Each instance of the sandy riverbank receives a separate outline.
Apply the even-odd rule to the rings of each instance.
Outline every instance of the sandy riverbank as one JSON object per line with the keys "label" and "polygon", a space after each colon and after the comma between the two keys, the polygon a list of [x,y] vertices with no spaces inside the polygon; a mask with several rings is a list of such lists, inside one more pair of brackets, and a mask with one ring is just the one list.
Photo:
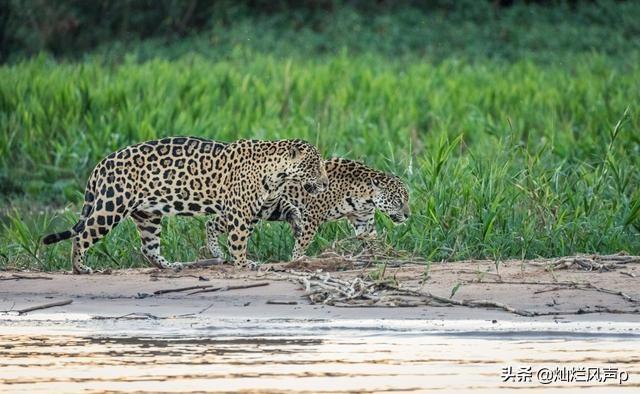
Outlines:
{"label": "sandy riverbank", "polygon": [[[485,322],[489,325],[504,321],[527,322],[609,321],[640,323],[640,264],[631,262],[618,269],[592,271],[576,268],[549,270],[547,266],[533,262],[509,261],[501,263],[497,271],[494,263],[488,260],[450,263],[432,263],[425,281],[425,268],[417,264],[385,269],[384,278],[394,278],[401,287],[428,291],[435,295],[450,297],[453,289],[457,287],[453,300],[487,300],[508,305],[517,309],[550,314],[545,316],[527,317],[488,307],[445,306],[437,304],[408,307],[338,307],[311,303],[299,281],[285,270],[285,264],[275,264],[262,267],[263,271],[251,272],[238,270],[226,265],[184,270],[178,273],[159,271],[155,269],[122,270],[102,275],[79,276],[62,273],[26,273],[0,272],[0,310],[12,312],[3,314],[2,321],[32,318],[42,315],[63,317],[81,314],[93,318],[114,318],[129,314],[136,318],[185,315],[196,318],[259,319],[408,319],[456,321],[472,320]],[[268,283],[259,287],[194,294],[185,291],[154,295],[155,291],[200,285],[218,287],[256,284]],[[375,268],[330,272],[332,277],[348,281],[356,277],[369,278]],[[73,300],[70,304],[17,316],[13,311],[60,300]],[[552,284],[552,283],[589,283],[589,288]],[[627,313],[589,313],[596,310],[607,310]],[[41,277],[41,279],[24,279],[28,277]]]}

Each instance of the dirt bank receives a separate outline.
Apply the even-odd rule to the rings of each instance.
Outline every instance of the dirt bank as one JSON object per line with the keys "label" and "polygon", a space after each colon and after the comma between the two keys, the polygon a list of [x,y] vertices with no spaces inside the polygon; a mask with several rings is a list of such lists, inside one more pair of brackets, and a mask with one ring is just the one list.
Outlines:
{"label": "dirt bank", "polygon": [[[497,321],[597,321],[640,322],[640,262],[631,258],[623,264],[585,266],[578,261],[566,260],[551,263],[543,261],[506,261],[497,265],[491,261],[473,261],[449,263],[432,263],[428,269],[424,265],[410,264],[382,269],[378,266],[327,272],[336,266],[317,259],[310,264],[294,266],[281,264],[265,265],[257,272],[238,271],[227,265],[186,269],[178,273],[159,271],[155,269],[123,270],[101,275],[77,276],[64,273],[30,273],[0,272],[0,310],[6,311],[2,320],[32,318],[42,314],[61,317],[79,314],[99,319],[160,318],[183,316],[202,318],[261,319],[380,319],[479,320],[490,323]],[[374,279],[391,283],[395,286],[461,302],[481,301],[472,307],[430,302],[423,297],[413,297],[411,303],[395,302],[405,307],[370,307],[364,304],[334,306],[311,303],[299,275],[306,267],[346,283],[360,277],[369,284]],[[72,300],[70,304],[29,312],[17,317],[17,310],[49,303]],[[530,317],[516,314],[487,305],[483,301],[543,315]],[[154,294],[159,291],[194,286],[205,286],[205,290],[220,288],[213,292],[190,294],[201,289]],[[252,286],[257,284],[262,286],[235,289],[227,286]]]}

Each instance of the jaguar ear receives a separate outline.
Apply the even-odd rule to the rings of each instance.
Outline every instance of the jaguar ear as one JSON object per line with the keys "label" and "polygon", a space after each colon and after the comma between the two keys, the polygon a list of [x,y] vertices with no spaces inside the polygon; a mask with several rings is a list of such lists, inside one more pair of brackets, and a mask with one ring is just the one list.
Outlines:
{"label": "jaguar ear", "polygon": [[290,158],[294,160],[298,158],[301,154],[301,152],[299,148],[295,146],[292,146],[289,148],[289,152]]}

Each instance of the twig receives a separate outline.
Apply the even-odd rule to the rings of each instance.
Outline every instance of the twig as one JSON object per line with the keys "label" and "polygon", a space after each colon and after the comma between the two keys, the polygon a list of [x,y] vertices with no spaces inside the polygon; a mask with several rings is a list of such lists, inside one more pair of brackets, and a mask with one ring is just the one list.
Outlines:
{"label": "twig", "polygon": [[226,262],[226,260],[225,260],[217,258],[213,259],[208,259],[196,261],[192,263],[187,263],[182,266],[185,268],[201,268],[213,266],[224,265]]}
{"label": "twig", "polygon": [[74,301],[70,299],[67,300],[59,301],[45,304],[26,308],[17,310],[14,311],[20,315],[25,314],[34,311],[44,309],[71,304]]}
{"label": "twig", "polygon": [[617,295],[630,302],[640,302],[640,300],[634,298],[621,291],[604,288],[594,285],[589,282],[547,282],[525,281],[471,281],[468,283],[497,284],[516,284],[556,286],[552,289],[533,292],[536,294],[550,291],[559,290],[562,288],[582,290],[591,290],[614,295]]}
{"label": "twig", "polygon": [[278,300],[268,300],[267,299],[266,304],[273,305],[296,305],[299,303],[296,301]]}
{"label": "twig", "polygon": [[45,280],[50,280],[54,279],[52,277],[40,276],[32,276],[17,274],[13,274],[9,277],[0,277],[0,280],[19,280],[23,279],[30,280],[36,280],[40,279]]}
{"label": "twig", "polygon": [[[621,310],[598,306],[596,309],[581,308],[574,311],[534,311],[518,309],[503,303],[484,299],[480,300],[469,299],[463,300],[455,300],[451,298],[439,296],[431,293],[417,290],[401,288],[391,283],[381,281],[369,282],[357,277],[349,281],[340,280],[332,277],[327,273],[320,275],[319,273],[307,274],[293,271],[289,274],[304,285],[306,293],[312,303],[320,303],[340,307],[413,307],[426,304],[437,306],[437,304],[431,304],[432,300],[440,304],[470,307],[497,308],[507,312],[527,317],[554,315],[564,315],[590,313],[617,313],[632,314],[639,313],[638,309],[630,310]],[[520,284],[547,285],[563,285],[583,290],[593,290],[618,295],[630,301],[636,301],[624,293],[598,287],[588,283],[558,282],[542,282],[513,281],[509,283]],[[476,282],[477,283],[498,283],[502,284],[510,282],[488,282]],[[406,297],[419,298],[415,300]]]}
{"label": "twig", "polygon": [[126,314],[119,316],[93,316],[92,319],[97,320],[118,320],[122,319],[135,320],[154,319],[152,320],[165,319],[167,318],[163,317],[159,317],[149,313],[134,312]]}
{"label": "twig", "polygon": [[559,282],[553,281],[524,281],[502,280],[498,281],[486,280],[470,280],[466,282],[469,284],[477,283],[478,284],[505,284],[528,285],[557,285],[561,286],[563,285],[568,286],[583,285],[587,285],[589,282],[572,282],[564,281],[566,282],[557,281]]}
{"label": "twig", "polygon": [[209,281],[209,278],[203,276],[195,275],[163,275],[153,274],[152,273],[151,278],[164,278],[168,279],[191,278],[195,278],[201,281]]}
{"label": "twig", "polygon": [[208,310],[212,307],[213,307],[214,304],[210,304],[210,305],[204,308],[197,313],[197,314],[201,314]]}
{"label": "twig", "polygon": [[487,271],[476,270],[468,269],[460,269],[453,267],[449,267],[445,270],[457,273],[459,273],[472,274],[480,276],[487,275],[495,276],[499,278],[502,276],[499,274]]}
{"label": "twig", "polygon": [[634,302],[635,303],[640,302],[640,300],[635,299],[626,294],[621,291],[612,290],[601,288],[590,284],[584,287],[578,286],[569,286],[565,287],[561,286],[535,291],[534,294],[538,294],[555,291],[566,290],[596,291],[614,295],[617,295],[630,302]]}
{"label": "twig", "polygon": [[554,287],[545,289],[534,291],[534,294],[539,294],[554,291],[562,290],[575,289],[571,287],[554,286],[556,287]]}
{"label": "twig", "polygon": [[[192,295],[201,293],[212,292],[224,291],[251,288],[265,286],[269,285],[269,282],[260,282],[251,284],[244,285],[230,286],[207,288],[203,290],[199,290],[194,292],[188,293],[188,295]],[[210,287],[212,286],[207,286]]]}
{"label": "twig", "polygon": [[614,255],[581,255],[564,257],[559,259],[549,259],[538,262],[528,262],[528,264],[538,266],[545,266],[547,270],[555,270],[568,269],[574,266],[587,271],[597,270],[601,272],[613,270],[617,268],[621,265],[640,262],[640,256],[631,256],[624,254],[616,254]]}
{"label": "twig", "polygon": [[534,316],[564,315],[575,315],[597,313],[625,314],[640,314],[640,309],[629,310],[625,310],[617,309],[601,306],[597,306],[596,309],[586,309],[580,308],[576,310],[568,311],[550,311],[534,312]]}
{"label": "twig", "polygon": [[176,288],[158,290],[153,293],[154,295],[158,295],[175,292],[179,292],[197,289],[204,289],[209,288],[214,286],[212,285],[200,285],[196,286],[192,286]]}
{"label": "twig", "polygon": [[422,292],[415,290],[403,289],[395,287],[395,290],[422,297],[427,297],[442,303],[461,306],[472,307],[489,307],[501,309],[518,315],[530,317],[535,316],[535,312],[517,309],[505,304],[488,300],[464,300],[460,301],[445,297],[435,295],[429,292]]}

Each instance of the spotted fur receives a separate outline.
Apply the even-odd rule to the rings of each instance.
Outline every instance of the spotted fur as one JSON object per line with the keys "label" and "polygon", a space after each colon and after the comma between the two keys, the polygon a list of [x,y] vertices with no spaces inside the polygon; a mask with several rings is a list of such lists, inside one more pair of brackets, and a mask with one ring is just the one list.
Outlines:
{"label": "spotted fur", "polygon": [[[408,190],[405,184],[397,177],[368,167],[360,162],[339,158],[334,158],[325,162],[325,166],[329,180],[329,188],[324,193],[312,196],[307,193],[297,184],[290,183],[285,186],[285,191],[279,196],[266,202],[258,216],[261,220],[286,221],[291,225],[296,243],[292,254],[293,260],[302,257],[308,246],[313,239],[320,224],[333,220],[345,218],[352,224],[358,237],[368,237],[375,236],[374,213],[377,209],[387,214],[396,223],[403,223],[410,215]],[[221,252],[216,238],[225,229],[214,219],[207,222],[207,243],[213,256],[219,256]]]}
{"label": "spotted fur", "polygon": [[86,250],[103,237],[117,224],[129,216],[134,221],[140,234],[142,244],[141,251],[149,262],[159,268],[181,268],[180,263],[169,263],[160,253],[161,218],[165,215],[186,215],[215,214],[219,228],[229,233],[229,251],[236,266],[244,266],[247,262],[246,254],[247,240],[265,202],[277,199],[289,182],[299,185],[308,193],[320,193],[327,187],[328,181],[321,157],[315,147],[301,140],[260,141],[242,140],[227,144],[193,137],[174,137],[151,141],[127,147],[109,155],[96,166],[89,179],[85,193],[81,217],[71,230],[46,236],[42,242],[49,244],[73,237],[73,250],[72,261],[74,273],[90,273],[91,269],[84,264]]}

